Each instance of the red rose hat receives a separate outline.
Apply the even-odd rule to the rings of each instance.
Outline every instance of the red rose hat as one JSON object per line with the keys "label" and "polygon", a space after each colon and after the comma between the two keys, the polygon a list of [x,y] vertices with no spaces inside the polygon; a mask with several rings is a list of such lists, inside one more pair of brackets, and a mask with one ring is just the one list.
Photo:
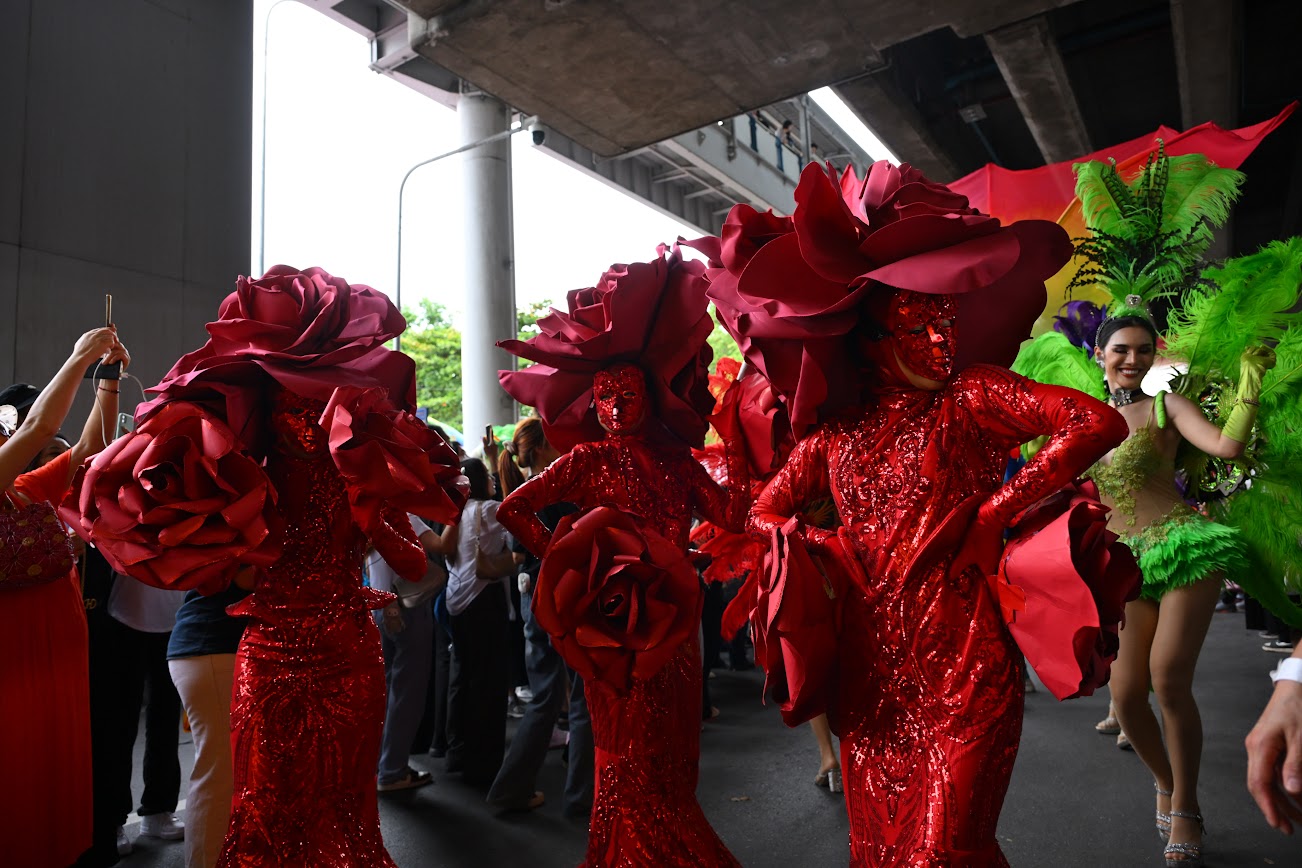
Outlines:
{"label": "red rose hat", "polygon": [[538,363],[518,371],[503,371],[498,375],[503,388],[516,400],[539,411],[548,441],[564,452],[578,443],[601,439],[604,433],[597,422],[591,390],[595,373],[620,362],[635,364],[643,370],[658,420],[673,434],[690,445],[701,446],[708,426],[706,420],[713,403],[706,384],[712,352],[706,342],[713,327],[708,315],[703,263],[683,259],[676,245],[671,249],[661,245],[654,261],[611,266],[594,287],[570,291],[567,311],[554,310],[537,323],[541,333],[528,341],[506,340],[497,345],[515,355]]}
{"label": "red rose hat", "polygon": [[829,414],[860,402],[862,360],[852,339],[864,318],[863,302],[896,289],[957,296],[961,333],[956,370],[977,363],[1009,364],[1045,302],[1044,281],[1069,260],[1072,245],[1062,228],[1047,221],[1022,221],[1006,226],[968,206],[966,198],[928,179],[910,165],[873,164],[862,181],[849,166],[838,180],[834,170],[813,164],[806,167],[795,192],[796,208],[791,218],[759,213],[745,205],[734,206],[719,237],[691,243],[711,258],[709,294],[721,322],[785,402],[797,437]]}

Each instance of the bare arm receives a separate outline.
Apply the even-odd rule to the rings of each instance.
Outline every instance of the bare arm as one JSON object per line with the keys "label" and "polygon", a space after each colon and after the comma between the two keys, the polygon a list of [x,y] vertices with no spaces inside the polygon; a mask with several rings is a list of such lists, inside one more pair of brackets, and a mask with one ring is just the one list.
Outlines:
{"label": "bare arm", "polygon": [[1202,410],[1190,400],[1181,395],[1170,393],[1165,396],[1164,400],[1169,420],[1182,437],[1199,450],[1211,456],[1227,459],[1237,458],[1243,453],[1244,443],[1227,437],[1223,430],[1204,416]]}
{"label": "bare arm", "polygon": [[[78,340],[71,354],[51,381],[41,392],[18,431],[0,446],[0,488],[8,488],[57,433],[67,415],[87,367],[97,359],[105,356],[117,344],[116,331],[112,326],[87,332]],[[74,468],[79,464],[74,455],[70,467]]]}

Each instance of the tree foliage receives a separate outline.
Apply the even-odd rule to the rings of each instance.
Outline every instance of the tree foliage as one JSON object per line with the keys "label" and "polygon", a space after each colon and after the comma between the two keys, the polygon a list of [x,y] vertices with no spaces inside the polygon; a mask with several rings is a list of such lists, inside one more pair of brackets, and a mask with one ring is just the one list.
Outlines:
{"label": "tree foliage", "polygon": [[[409,327],[402,337],[402,351],[412,358],[416,365],[417,406],[428,409],[429,416],[460,430],[463,426],[462,404],[461,333],[452,320],[445,305],[422,298],[417,309],[405,308],[403,312]],[[517,308],[517,332],[520,340],[527,340],[538,333],[536,321],[550,312],[550,302],[543,301]]]}

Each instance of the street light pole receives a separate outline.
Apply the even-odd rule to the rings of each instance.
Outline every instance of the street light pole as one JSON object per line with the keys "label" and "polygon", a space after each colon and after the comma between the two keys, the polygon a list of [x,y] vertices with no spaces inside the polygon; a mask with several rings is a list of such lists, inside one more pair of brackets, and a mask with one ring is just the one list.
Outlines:
{"label": "street light pole", "polygon": [[[411,166],[404,175],[400,184],[398,196],[396,260],[397,266],[394,303],[401,312],[403,204],[406,184],[415,170],[431,163],[489,144],[508,138],[516,133],[524,130],[537,121],[537,116],[523,119],[514,127],[421,161]],[[395,350],[401,350],[401,334],[395,338]]]}

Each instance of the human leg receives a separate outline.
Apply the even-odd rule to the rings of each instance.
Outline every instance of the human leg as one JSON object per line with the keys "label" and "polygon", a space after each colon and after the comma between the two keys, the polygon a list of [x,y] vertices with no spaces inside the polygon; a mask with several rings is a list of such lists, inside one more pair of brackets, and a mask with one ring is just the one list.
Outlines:
{"label": "human leg", "polygon": [[235,661],[235,654],[215,654],[169,661],[169,669],[189,719],[194,742],[195,759],[187,797],[185,850],[187,868],[213,868],[217,863],[229,822],[233,780],[230,731],[230,710]]}
{"label": "human leg", "polygon": [[583,677],[570,671],[568,763],[563,811],[567,817],[588,817],[593,803],[594,781],[594,748],[592,727]]}
{"label": "human leg", "polygon": [[546,756],[559,709],[562,703],[565,684],[565,670],[563,662],[551,646],[547,634],[538,627],[530,611],[531,595],[522,594],[522,610],[524,618],[525,658],[532,698],[527,706],[498,773],[488,793],[487,802],[498,809],[515,809],[527,807],[534,798],[537,775]]}
{"label": "human leg", "polygon": [[386,662],[387,702],[378,772],[379,785],[392,784],[408,775],[411,746],[424,709],[430,669],[432,665],[433,617],[429,607],[421,606],[401,611],[406,626],[395,636],[382,635],[382,645]]}
{"label": "human leg", "polygon": [[1158,621],[1158,606],[1153,600],[1138,599],[1127,604],[1125,625],[1121,630],[1118,654],[1112,665],[1109,686],[1113,709],[1122,730],[1141,759],[1152,774],[1158,791],[1156,808],[1158,831],[1164,833],[1169,827],[1171,777],[1170,762],[1162,736],[1161,728],[1150,704],[1149,690],[1151,682],[1150,656]]}
{"label": "human leg", "polygon": [[143,817],[159,814],[172,814],[176,810],[179,798],[181,779],[179,755],[179,735],[181,700],[170,674],[166,653],[170,633],[142,633],[142,662],[147,690],[145,709],[145,747],[143,769],[144,787],[138,812]]}
{"label": "human leg", "polygon": [[840,789],[840,765],[832,741],[832,736],[827,716],[825,713],[811,719],[810,724],[818,746],[820,757],[820,764],[818,774],[815,780],[817,786],[828,786],[834,793]]}
{"label": "human leg", "polygon": [[1196,844],[1202,841],[1198,820],[1178,814],[1198,814],[1197,786],[1203,739],[1201,718],[1192,690],[1193,678],[1199,654],[1213,615],[1221,583],[1220,576],[1171,590],[1162,597],[1159,617],[1150,655],[1153,688],[1162,711],[1166,744],[1170,765],[1170,782],[1158,780],[1162,788],[1171,790],[1172,826],[1171,841]]}

